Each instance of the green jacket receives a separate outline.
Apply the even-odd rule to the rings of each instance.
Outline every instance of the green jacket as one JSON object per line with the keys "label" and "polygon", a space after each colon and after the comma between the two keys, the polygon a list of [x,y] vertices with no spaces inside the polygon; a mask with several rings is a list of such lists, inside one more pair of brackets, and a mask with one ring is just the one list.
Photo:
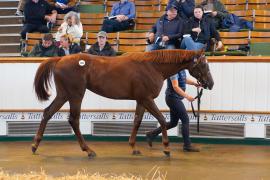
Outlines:
{"label": "green jacket", "polygon": [[29,54],[28,56],[31,57],[50,57],[59,56],[59,48],[57,46],[53,45],[51,45],[51,46],[47,48],[43,47],[41,42],[37,44],[36,44],[32,50]]}
{"label": "green jacket", "polygon": [[[227,10],[226,10],[224,5],[218,0],[213,0],[213,5],[214,11],[217,11],[217,15],[213,18],[214,22],[215,25],[217,29],[220,29],[221,28],[223,19],[227,17],[229,14]],[[208,1],[208,0],[204,1],[200,4],[203,6],[207,5]]]}

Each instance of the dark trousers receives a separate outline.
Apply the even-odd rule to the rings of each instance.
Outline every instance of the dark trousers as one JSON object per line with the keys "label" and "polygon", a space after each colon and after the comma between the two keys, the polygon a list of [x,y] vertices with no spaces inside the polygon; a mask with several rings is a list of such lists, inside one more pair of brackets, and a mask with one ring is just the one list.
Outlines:
{"label": "dark trousers", "polygon": [[24,39],[26,38],[26,34],[28,33],[35,32],[45,33],[49,33],[49,30],[47,26],[46,25],[42,25],[28,24],[24,24],[23,28],[21,32],[21,36],[23,40]]}
{"label": "dark trousers", "polygon": [[77,12],[77,10],[75,6],[71,7],[69,7],[65,9],[59,8],[60,7],[55,7],[55,11],[56,10],[58,14],[66,14],[71,11],[73,11]]}
{"label": "dark trousers", "polygon": [[[179,119],[181,120],[182,124],[181,131],[182,129],[182,135],[184,143],[184,147],[188,147],[192,144],[191,143],[189,135],[189,118],[185,107],[181,99],[175,97],[167,96],[166,97],[166,104],[169,106],[170,110],[170,122],[166,122],[166,128],[167,130],[173,128],[177,126]],[[156,136],[161,133],[161,129],[160,127],[152,131],[152,133],[155,137]]]}
{"label": "dark trousers", "polygon": [[114,19],[105,19],[103,22],[103,24],[101,30],[106,32],[108,33],[121,31],[129,29],[133,26],[134,26],[134,23],[130,20],[128,20],[120,22]]}

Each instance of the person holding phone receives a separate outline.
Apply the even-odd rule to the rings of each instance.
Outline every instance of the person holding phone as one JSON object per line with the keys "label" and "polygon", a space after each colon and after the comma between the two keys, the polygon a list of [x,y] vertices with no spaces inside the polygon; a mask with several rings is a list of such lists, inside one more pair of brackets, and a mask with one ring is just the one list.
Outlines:
{"label": "person holding phone", "polygon": [[178,45],[179,47],[179,40],[182,36],[183,32],[184,22],[178,15],[178,8],[176,5],[172,4],[167,7],[167,9],[168,9],[164,15],[160,17],[152,28],[148,35],[148,40],[149,45],[147,45],[146,50],[146,51],[150,51],[160,49],[175,49]]}
{"label": "person holding phone", "polygon": [[207,50],[209,46],[210,42],[210,41],[213,37],[218,43],[217,44],[216,50],[217,50],[221,49],[223,45],[218,32],[215,27],[213,20],[207,16],[204,16],[203,7],[199,5],[195,7],[194,12],[194,16],[189,20],[185,29],[185,33],[184,33],[180,48],[182,49],[193,50],[198,50],[203,49]]}

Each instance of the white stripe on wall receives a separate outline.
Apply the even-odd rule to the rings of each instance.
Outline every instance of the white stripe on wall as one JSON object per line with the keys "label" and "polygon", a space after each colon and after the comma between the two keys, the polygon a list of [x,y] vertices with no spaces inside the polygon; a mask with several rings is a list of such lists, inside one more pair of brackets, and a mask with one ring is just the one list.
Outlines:
{"label": "white stripe on wall", "polygon": [[[228,110],[251,111],[270,111],[270,99],[269,95],[270,89],[270,63],[210,63],[211,70],[215,83],[213,91],[205,90],[202,100],[201,109],[210,110]],[[50,98],[50,101],[43,103],[38,102],[34,93],[33,84],[34,76],[39,64],[35,63],[0,63],[0,109],[42,109],[49,105],[54,98]],[[118,100],[112,100],[98,96],[93,93],[88,91],[83,101],[82,108],[87,109],[135,109],[136,105],[134,101]],[[166,82],[164,82],[164,86],[159,96],[155,101],[160,109],[168,109],[165,103],[165,92]],[[188,86],[187,91],[192,95],[196,96],[196,89]],[[190,102],[184,101],[188,109],[190,109]],[[69,108],[68,103],[63,108]],[[55,94],[53,91],[53,97]]]}

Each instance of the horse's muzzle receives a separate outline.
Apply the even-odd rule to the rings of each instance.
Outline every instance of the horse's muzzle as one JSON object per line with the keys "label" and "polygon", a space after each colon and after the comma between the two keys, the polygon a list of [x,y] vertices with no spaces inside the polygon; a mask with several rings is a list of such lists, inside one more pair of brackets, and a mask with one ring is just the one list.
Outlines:
{"label": "horse's muzzle", "polygon": [[210,83],[212,84],[208,85],[208,89],[211,90],[212,90],[214,83]]}
{"label": "horse's muzzle", "polygon": [[207,85],[206,90],[208,88],[209,90],[213,90],[212,89],[214,85],[214,82],[211,74],[209,71],[207,78],[206,87]]}
{"label": "horse's muzzle", "polygon": [[204,89],[207,89],[212,90],[213,86],[214,86],[214,82],[213,81],[210,81],[206,82],[202,82],[201,84]]}

